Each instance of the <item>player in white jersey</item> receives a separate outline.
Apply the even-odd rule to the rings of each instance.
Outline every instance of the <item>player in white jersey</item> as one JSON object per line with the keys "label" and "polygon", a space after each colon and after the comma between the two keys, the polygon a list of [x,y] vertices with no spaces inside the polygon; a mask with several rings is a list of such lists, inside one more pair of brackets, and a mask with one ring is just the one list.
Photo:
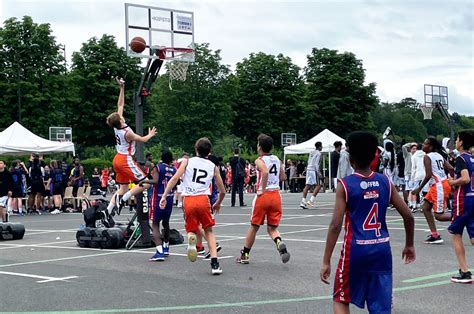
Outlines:
{"label": "player in white jersey", "polygon": [[[197,257],[196,242],[200,223],[204,230],[211,255],[211,270],[213,275],[218,275],[222,273],[217,257],[216,239],[212,228],[215,224],[213,214],[218,213],[225,194],[225,188],[216,165],[207,158],[212,148],[211,142],[206,138],[201,138],[196,142],[195,146],[197,157],[186,159],[183,160],[176,173],[167,184],[166,189],[160,201],[160,208],[165,208],[167,202],[166,196],[177,183],[180,178],[182,178],[183,207],[188,243],[187,255],[190,261],[194,262]],[[211,208],[209,196],[211,193],[211,182],[214,177],[219,191],[219,197]]]}
{"label": "player in white jersey", "polygon": [[[319,172],[321,156],[322,143],[318,141],[315,144],[315,151],[310,152],[308,162],[306,173],[306,185],[303,191],[303,197],[300,206],[304,209],[308,208],[309,205],[311,207],[316,206],[314,202],[317,194],[319,193],[321,187],[320,182],[320,170]],[[315,188],[309,202],[307,202],[306,199],[308,192],[311,187]]]}
{"label": "player in white jersey", "polygon": [[442,148],[441,144],[433,137],[429,137],[424,141],[422,149],[427,154],[424,156],[425,176],[419,187],[412,191],[412,195],[417,195],[432,178],[433,182],[429,189],[428,193],[425,197],[425,202],[423,203],[422,210],[424,214],[431,232],[431,233],[424,242],[430,244],[440,244],[444,242],[437,230],[432,211],[433,209],[436,220],[441,221],[449,221],[452,216],[448,213],[444,214],[444,210],[451,189],[445,172],[447,170],[453,177],[454,173],[453,168],[443,157],[439,152]]}
{"label": "player in white jersey", "polygon": [[[117,83],[120,87],[120,91],[117,106],[117,111],[110,114],[107,118],[107,124],[114,129],[116,144],[116,148],[117,152],[113,161],[114,170],[116,174],[116,181],[120,186],[119,190],[114,195],[108,207],[109,214],[119,202],[121,207],[132,195],[136,195],[142,192],[150,186],[146,185],[141,186],[136,184],[147,177],[133,158],[137,141],[145,143],[151,139],[156,133],[155,127],[151,128],[146,136],[142,136],[135,134],[131,128],[126,123],[123,116],[125,91],[125,83],[122,79],[116,78]],[[128,191],[128,184],[133,181],[136,185],[132,190]]]}
{"label": "player in white jersey", "polygon": [[260,226],[264,224],[266,217],[267,223],[267,231],[272,240],[274,241],[281,257],[283,263],[288,263],[290,256],[285,244],[282,240],[278,228],[282,215],[282,211],[280,191],[280,181],[286,180],[284,168],[278,157],[272,155],[273,139],[269,136],[261,133],[258,138],[258,142],[257,149],[259,156],[255,163],[257,170],[257,194],[253,202],[253,207],[251,220],[251,224],[247,232],[243,248],[241,251],[241,256],[237,261],[243,264],[249,264],[249,254]]}

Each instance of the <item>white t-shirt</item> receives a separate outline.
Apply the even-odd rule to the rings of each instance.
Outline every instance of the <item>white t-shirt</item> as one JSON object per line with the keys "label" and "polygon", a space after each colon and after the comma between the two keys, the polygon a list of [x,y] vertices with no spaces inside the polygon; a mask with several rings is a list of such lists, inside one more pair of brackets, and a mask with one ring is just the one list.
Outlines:
{"label": "white t-shirt", "polygon": [[185,172],[182,178],[182,193],[184,196],[207,195],[211,195],[211,183],[214,176],[215,164],[209,160],[205,158],[197,157],[193,157],[188,160]]}
{"label": "white t-shirt", "polygon": [[124,155],[134,155],[135,153],[136,142],[134,141],[128,142],[126,139],[126,135],[131,129],[130,127],[126,126],[123,128],[119,128],[121,129],[114,128],[114,130],[116,141],[116,147],[117,153]]}
{"label": "white t-shirt", "polygon": [[[280,190],[279,182],[280,184],[280,179],[281,162],[277,156],[273,155],[265,155],[258,158],[264,162],[269,172],[267,184],[266,189],[269,190]],[[257,172],[257,189],[261,191],[261,173],[259,169]]]}
{"label": "white t-shirt", "polygon": [[309,156],[307,170],[318,171],[319,169],[319,165],[320,161],[321,153],[319,150],[315,150],[311,152],[310,151]]}

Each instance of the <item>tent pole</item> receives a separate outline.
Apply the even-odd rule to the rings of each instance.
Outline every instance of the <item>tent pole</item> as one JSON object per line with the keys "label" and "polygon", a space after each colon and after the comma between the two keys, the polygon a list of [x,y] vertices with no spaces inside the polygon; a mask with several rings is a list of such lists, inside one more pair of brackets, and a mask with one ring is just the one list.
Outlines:
{"label": "tent pole", "polygon": [[329,166],[329,188],[332,192],[332,183],[331,168],[331,152],[328,152]]}
{"label": "tent pole", "polygon": [[[286,155],[284,152],[283,167],[285,170],[285,174],[286,172]],[[283,185],[283,190],[285,190],[286,181],[283,181],[282,187]],[[286,179],[289,180],[289,178]]]}

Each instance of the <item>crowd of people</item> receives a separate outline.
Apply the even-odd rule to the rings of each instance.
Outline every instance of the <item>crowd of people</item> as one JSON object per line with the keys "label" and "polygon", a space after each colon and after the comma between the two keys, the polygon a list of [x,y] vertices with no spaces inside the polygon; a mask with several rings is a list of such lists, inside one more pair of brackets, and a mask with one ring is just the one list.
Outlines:
{"label": "crowd of people", "polygon": [[20,160],[12,160],[10,167],[6,164],[4,160],[0,160],[0,171],[2,172],[3,182],[9,193],[8,198],[5,198],[5,204],[3,204],[6,209],[3,220],[7,221],[8,214],[23,216],[29,214],[35,214],[40,215],[44,212],[49,212],[52,214],[57,214],[64,211],[70,212],[75,211],[75,204],[73,201],[70,206],[65,206],[62,201],[66,187],[71,186],[73,197],[77,196],[78,189],[86,183],[83,166],[81,165],[78,157],[74,157],[72,164],[68,163],[66,157],[62,160],[51,160],[47,165],[40,154],[32,153],[27,163]]}

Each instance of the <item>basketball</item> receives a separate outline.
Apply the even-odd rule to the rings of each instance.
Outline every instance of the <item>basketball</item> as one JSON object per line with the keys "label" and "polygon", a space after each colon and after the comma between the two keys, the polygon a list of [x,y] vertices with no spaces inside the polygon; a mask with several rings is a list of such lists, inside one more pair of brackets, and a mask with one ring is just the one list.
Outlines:
{"label": "basketball", "polygon": [[131,40],[130,45],[131,50],[137,53],[140,53],[144,51],[146,47],[146,43],[144,39],[141,37],[135,37]]}

